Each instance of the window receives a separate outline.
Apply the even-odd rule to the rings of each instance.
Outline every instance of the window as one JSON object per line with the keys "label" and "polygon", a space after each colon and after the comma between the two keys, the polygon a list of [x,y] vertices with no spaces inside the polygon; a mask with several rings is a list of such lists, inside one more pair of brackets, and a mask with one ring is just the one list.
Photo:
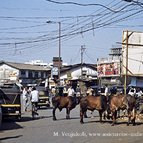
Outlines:
{"label": "window", "polygon": [[29,71],[28,73],[28,77],[31,78],[32,78],[32,71]]}
{"label": "window", "polygon": [[35,78],[38,78],[38,72],[36,70],[35,74]]}
{"label": "window", "polygon": [[26,75],[26,71],[22,70],[24,71],[21,71],[21,77],[25,77]]}

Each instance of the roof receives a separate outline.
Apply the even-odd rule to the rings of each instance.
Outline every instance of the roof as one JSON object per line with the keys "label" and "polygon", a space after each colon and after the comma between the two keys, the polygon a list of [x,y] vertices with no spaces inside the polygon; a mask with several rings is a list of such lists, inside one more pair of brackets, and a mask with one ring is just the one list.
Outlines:
{"label": "roof", "polygon": [[[81,66],[81,62],[80,64],[77,64],[65,66],[62,67],[61,72],[66,72],[72,69],[75,69]],[[94,64],[83,63],[82,66],[84,67],[88,67],[92,69],[97,71],[97,66],[98,65]]]}
{"label": "roof", "polygon": [[14,68],[21,70],[28,70],[41,71],[47,71],[52,70],[50,68],[43,66],[32,65],[30,64],[18,63],[10,62],[0,61],[0,65],[5,64]]}

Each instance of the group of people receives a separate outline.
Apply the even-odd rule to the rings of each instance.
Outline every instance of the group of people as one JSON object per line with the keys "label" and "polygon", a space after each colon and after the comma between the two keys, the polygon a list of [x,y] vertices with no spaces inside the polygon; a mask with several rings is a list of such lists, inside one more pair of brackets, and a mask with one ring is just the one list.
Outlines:
{"label": "group of people", "polygon": [[[66,94],[68,95],[66,96],[77,96],[78,97],[84,94],[82,93],[81,88],[79,84],[78,83],[75,90],[72,86],[73,85],[68,85],[68,87],[66,88],[64,88],[63,93]],[[89,86],[85,92],[85,93],[88,97],[88,95],[93,95],[93,89],[90,87]]]}
{"label": "group of people", "polygon": [[[27,109],[31,102],[31,106],[33,104],[35,104],[36,109],[38,106],[39,97],[39,93],[37,89],[36,91],[36,87],[31,87],[33,88],[29,87],[31,88],[25,87],[24,86],[22,91],[23,105],[23,110],[26,111],[27,111]],[[38,115],[37,111],[36,114]]]}

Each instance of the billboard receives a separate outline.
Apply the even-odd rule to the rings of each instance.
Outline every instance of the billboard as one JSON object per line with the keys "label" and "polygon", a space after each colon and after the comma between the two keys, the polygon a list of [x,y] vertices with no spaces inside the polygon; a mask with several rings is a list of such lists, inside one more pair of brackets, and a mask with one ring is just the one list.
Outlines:
{"label": "billboard", "polygon": [[127,70],[127,74],[132,76],[143,76],[143,32],[129,31],[123,31],[122,40],[122,70],[123,75],[125,75],[126,74],[126,70]]}
{"label": "billboard", "polygon": [[98,77],[107,76],[119,75],[120,73],[120,63],[116,62],[111,62],[113,63],[101,63],[97,65]]}

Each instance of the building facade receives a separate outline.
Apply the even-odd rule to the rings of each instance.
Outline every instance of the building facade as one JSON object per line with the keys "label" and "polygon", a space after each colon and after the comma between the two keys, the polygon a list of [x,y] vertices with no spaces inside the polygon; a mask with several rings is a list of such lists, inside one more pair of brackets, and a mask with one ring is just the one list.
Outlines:
{"label": "building facade", "polygon": [[21,83],[21,84],[36,83],[39,79],[41,80],[45,80],[48,76],[50,73],[50,71],[51,69],[45,67],[28,64],[18,63],[7,62],[1,61],[0,64],[0,80],[1,82],[10,81],[8,80],[13,81],[17,81]]}

